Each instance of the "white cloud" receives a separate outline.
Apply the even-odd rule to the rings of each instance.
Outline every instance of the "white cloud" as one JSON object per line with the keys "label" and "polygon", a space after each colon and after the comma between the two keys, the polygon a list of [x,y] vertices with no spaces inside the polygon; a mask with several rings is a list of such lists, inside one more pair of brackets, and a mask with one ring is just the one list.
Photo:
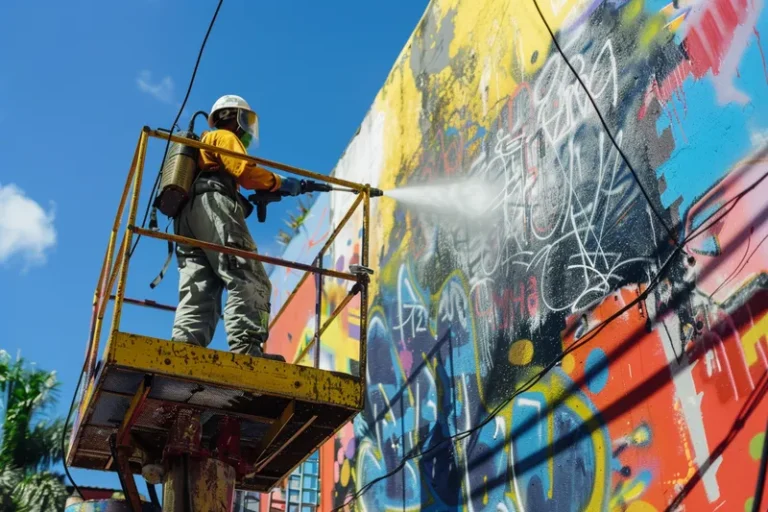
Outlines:
{"label": "white cloud", "polygon": [[153,83],[152,74],[150,70],[142,70],[136,79],[137,85],[140,91],[150,95],[159,101],[166,103],[174,103],[174,84],[173,80],[170,76],[166,76],[159,81]]}
{"label": "white cloud", "polygon": [[53,224],[54,214],[52,210],[47,212],[35,201],[27,197],[23,191],[13,184],[4,185],[0,182],[0,263],[4,263],[14,256],[21,256],[27,265],[46,263],[46,251],[55,245],[57,235]]}

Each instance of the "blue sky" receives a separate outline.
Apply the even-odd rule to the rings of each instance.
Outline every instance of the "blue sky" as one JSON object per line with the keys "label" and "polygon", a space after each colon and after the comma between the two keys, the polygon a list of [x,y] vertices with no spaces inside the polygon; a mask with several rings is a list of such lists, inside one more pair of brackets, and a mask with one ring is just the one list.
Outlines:
{"label": "blue sky", "polygon": [[[0,142],[0,348],[58,373],[62,383],[60,403],[55,413],[64,414],[81,367],[88,329],[92,294],[117,204],[141,126],[168,127],[184,95],[197,52],[217,1],[141,0],[135,2],[6,0],[0,3]],[[262,2],[243,0],[225,0],[205,52],[186,110],[207,110],[219,95],[231,93],[243,95],[260,115],[261,146],[250,153],[326,173],[334,167],[426,7],[427,1],[360,2],[351,0]],[[147,286],[165,260],[165,244],[144,239],[132,263],[128,294],[135,297],[175,303],[177,278],[174,270],[154,292]],[[123,326],[135,332],[169,338],[172,315],[126,308]],[[270,210],[270,224],[262,225],[250,220],[251,229],[262,252],[280,254],[274,239],[287,210],[295,209],[295,201]],[[73,471],[79,484],[117,486],[117,480],[108,473]],[[157,140],[150,148],[146,182],[154,178],[163,146]],[[213,346],[224,349],[223,336],[217,336]]]}

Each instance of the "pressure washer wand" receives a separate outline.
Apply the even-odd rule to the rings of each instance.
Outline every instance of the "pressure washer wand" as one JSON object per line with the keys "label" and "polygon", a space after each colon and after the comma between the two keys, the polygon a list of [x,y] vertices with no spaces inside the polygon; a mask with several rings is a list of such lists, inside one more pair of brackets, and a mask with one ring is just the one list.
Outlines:
{"label": "pressure washer wand", "polygon": [[[258,191],[249,196],[248,200],[256,206],[258,221],[263,223],[266,219],[266,210],[269,203],[282,201],[281,200],[289,195],[278,191],[271,192],[263,191]],[[327,192],[336,191],[343,192],[358,193],[358,190],[341,187],[335,187],[329,184],[306,179],[300,180],[301,188],[301,194],[317,192]],[[380,190],[371,188],[371,197],[377,197],[383,195]]]}
{"label": "pressure washer wand", "polygon": [[[356,194],[360,192],[359,190],[350,188],[333,186],[325,183],[316,182],[309,180],[302,180],[302,187],[307,187],[302,189],[302,193],[311,192],[329,192],[333,191],[346,192]],[[384,195],[384,191],[370,186],[369,191],[370,197],[380,197]]]}

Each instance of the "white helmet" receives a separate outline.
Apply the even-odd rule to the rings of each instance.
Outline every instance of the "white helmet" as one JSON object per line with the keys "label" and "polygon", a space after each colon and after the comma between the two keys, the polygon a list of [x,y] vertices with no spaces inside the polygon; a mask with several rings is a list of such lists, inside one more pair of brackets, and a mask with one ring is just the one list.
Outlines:
{"label": "white helmet", "polygon": [[[221,121],[236,118],[239,127],[255,141],[258,141],[258,115],[252,110],[247,102],[242,97],[235,95],[226,95],[219,98],[214,104],[208,117],[208,124],[210,128],[214,128]],[[246,147],[250,144],[244,142]]]}

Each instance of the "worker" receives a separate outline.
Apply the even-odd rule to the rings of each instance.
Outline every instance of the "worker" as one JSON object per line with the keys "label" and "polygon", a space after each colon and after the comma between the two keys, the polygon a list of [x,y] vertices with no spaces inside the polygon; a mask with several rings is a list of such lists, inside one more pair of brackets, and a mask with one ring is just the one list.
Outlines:
{"label": "worker", "polygon": [[[271,284],[262,262],[178,243],[176,253],[180,276],[179,287],[179,302],[176,312],[172,335],[172,340],[207,347],[212,340],[221,312],[222,293],[226,289],[227,294],[223,317],[229,347],[232,352],[285,361],[282,356],[263,353],[263,346],[267,339],[270,313]],[[277,175],[253,163],[201,149],[199,159],[199,173],[193,186],[190,199],[174,221],[174,231],[178,235],[229,247],[256,252],[256,247],[245,220],[254,207],[239,193],[239,189],[278,191],[294,197],[300,193],[300,182],[296,179]],[[243,98],[235,95],[224,95],[215,102],[208,117],[208,126],[214,130],[202,133],[201,143],[247,155],[246,149],[258,139],[258,117]]]}

